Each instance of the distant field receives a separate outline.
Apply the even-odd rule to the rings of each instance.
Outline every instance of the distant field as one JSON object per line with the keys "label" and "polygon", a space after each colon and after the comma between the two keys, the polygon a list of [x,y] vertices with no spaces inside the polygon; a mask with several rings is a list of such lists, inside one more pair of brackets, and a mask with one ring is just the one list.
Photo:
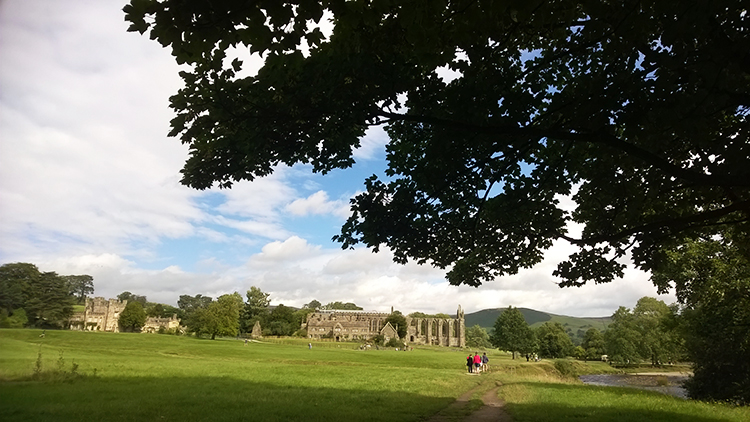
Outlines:
{"label": "distant field", "polygon": [[[461,394],[478,387],[472,398],[500,384],[499,394],[515,421],[531,422],[658,421],[741,422],[750,420],[750,409],[690,402],[666,396],[631,389],[585,386],[574,379],[561,377],[551,362],[528,363],[524,360],[511,360],[507,353],[487,350],[494,372],[480,375],[468,375],[463,362],[468,351],[443,348],[427,348],[404,352],[389,350],[358,351],[353,343],[314,343],[310,351],[306,340],[276,339],[245,346],[242,341],[231,339],[210,340],[150,334],[76,332],[48,330],[42,339],[39,330],[0,330],[0,421],[17,421],[424,421],[440,412],[443,421],[460,422],[482,403],[475,398],[462,409],[445,410]],[[569,362],[576,371],[601,373],[617,371],[602,362]]]}

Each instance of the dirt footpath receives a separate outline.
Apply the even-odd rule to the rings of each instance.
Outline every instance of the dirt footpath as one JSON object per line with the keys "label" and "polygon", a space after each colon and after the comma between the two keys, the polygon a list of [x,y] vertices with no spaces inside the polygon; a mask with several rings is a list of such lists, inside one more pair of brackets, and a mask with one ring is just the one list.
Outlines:
{"label": "dirt footpath", "polygon": [[472,396],[481,386],[478,386],[462,395],[444,410],[426,421],[429,422],[512,422],[512,418],[504,409],[504,402],[498,398],[498,386],[487,391],[481,398],[483,405],[478,409],[469,415],[464,417],[448,416],[444,414],[444,412],[448,414],[468,406]]}

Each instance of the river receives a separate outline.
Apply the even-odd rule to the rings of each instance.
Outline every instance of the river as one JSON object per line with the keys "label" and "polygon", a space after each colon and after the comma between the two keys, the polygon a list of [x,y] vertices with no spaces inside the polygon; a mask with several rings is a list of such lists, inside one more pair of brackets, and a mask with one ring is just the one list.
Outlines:
{"label": "river", "polygon": [[671,372],[669,373],[657,373],[635,374],[615,375],[611,374],[583,375],[578,378],[585,384],[591,385],[608,386],[628,387],[654,391],[685,399],[688,397],[686,391],[682,386],[683,382],[689,378],[687,373]]}

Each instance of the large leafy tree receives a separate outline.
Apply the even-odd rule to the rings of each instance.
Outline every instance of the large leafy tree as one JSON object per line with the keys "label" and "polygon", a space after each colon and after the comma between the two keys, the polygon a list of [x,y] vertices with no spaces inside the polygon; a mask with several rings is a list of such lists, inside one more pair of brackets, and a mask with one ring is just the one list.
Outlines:
{"label": "large leafy tree", "polygon": [[363,308],[356,305],[355,303],[349,302],[334,301],[320,307],[320,309],[325,310],[363,310]]}
{"label": "large leafy tree", "polygon": [[515,359],[516,353],[530,353],[536,348],[536,342],[534,334],[518,308],[514,308],[511,306],[501,312],[494,325],[494,331],[490,338],[492,345],[500,349],[512,352],[512,358]]}
{"label": "large leafy tree", "polygon": [[401,340],[405,339],[407,334],[408,328],[406,317],[399,311],[395,310],[387,316],[383,323],[390,323],[392,327],[396,330],[398,336]]}
{"label": "large leafy tree", "polygon": [[486,330],[477,324],[470,327],[466,328],[465,337],[467,347],[476,348],[487,348],[492,346],[489,335]]}
{"label": "large leafy tree", "polygon": [[215,301],[209,304],[206,308],[202,308],[197,311],[197,319],[199,327],[196,333],[209,335],[212,340],[218,335],[227,336],[234,336],[238,334],[240,313],[243,305],[242,295],[236,293],[222,295]]}
{"label": "large leafy tree", "polygon": [[185,313],[189,313],[193,312],[198,309],[206,307],[214,300],[210,297],[199,294],[194,296],[186,295],[181,295],[178,300],[178,307]]}
{"label": "large leafy tree", "polygon": [[214,300],[210,297],[199,294],[195,296],[185,295],[181,295],[178,300],[178,306],[182,313],[181,324],[185,326],[188,332],[199,332],[201,324],[200,319],[200,312],[209,306]]}
{"label": "large leafy tree", "polygon": [[291,335],[301,327],[294,310],[293,309],[282,304],[278,304],[269,314],[267,318],[267,323],[264,328],[264,332],[270,335],[285,336]]}
{"label": "large leafy tree", "polygon": [[750,252],[750,245],[744,236],[730,233],[722,238],[707,238],[676,247],[665,252],[666,260],[670,264],[667,271],[660,273],[658,279],[659,283],[673,283],[679,285],[678,298],[684,304],[683,319],[686,329],[686,349],[693,366],[694,375],[686,385],[690,396],[697,399],[729,401],[739,403],[750,404]]}
{"label": "large leafy tree", "polygon": [[600,359],[601,355],[605,355],[605,342],[604,337],[600,331],[595,328],[590,328],[585,333],[581,346],[584,350],[586,359]]}
{"label": "large leafy tree", "polygon": [[93,277],[89,275],[68,275],[63,277],[69,286],[70,292],[76,299],[78,304],[84,303],[87,296],[94,293]]}
{"label": "large leafy tree", "polygon": [[42,272],[39,277],[31,279],[27,288],[27,298],[24,307],[27,313],[29,322],[40,327],[63,327],[68,319],[73,314],[73,306],[76,299],[71,295],[66,280],[54,272]]}
{"label": "large leafy tree", "polygon": [[27,293],[29,285],[37,282],[41,275],[40,271],[35,265],[28,263],[11,263],[0,266],[0,308],[5,310],[7,314],[12,314],[15,309],[21,308],[25,305],[27,298]]}
{"label": "large leafy tree", "polygon": [[270,294],[264,292],[259,288],[253,285],[246,293],[246,298],[247,298],[241,313],[241,330],[244,332],[250,332],[257,321],[261,321],[261,324],[266,324],[269,313],[270,299],[269,300]]}
{"label": "large leafy tree", "polygon": [[141,304],[141,306],[145,308],[147,305],[147,300],[146,296],[134,294],[128,291],[125,291],[117,295],[118,300],[132,302],[137,302]]}
{"label": "large leafy tree", "polygon": [[668,306],[662,301],[649,297],[642,297],[637,303],[633,311],[636,328],[641,334],[641,339],[638,343],[639,354],[645,359],[649,360],[654,366],[677,360],[682,354],[682,337],[676,324],[670,324],[674,319],[675,309]]}
{"label": "large leafy tree", "polygon": [[[360,243],[376,249],[390,247],[398,263],[413,259],[447,269],[450,283],[475,285],[538,263],[554,241],[565,240],[579,248],[555,272],[564,286],[610,281],[623,274],[622,256],[630,253],[637,268],[657,271],[665,264],[660,249],[733,225],[746,232],[750,210],[750,148],[747,117],[750,112],[750,41],[747,8],[742,2],[637,1],[511,0],[502,2],[465,0],[416,2],[380,0],[261,1],[133,0],[124,9],[131,31],[140,31],[172,50],[185,85],[170,101],[175,114],[170,134],[190,147],[181,182],[198,189],[266,176],[279,164],[310,163],[314,171],[324,172],[353,165],[352,153],[369,126],[385,125],[388,135],[386,179],[371,177],[352,203],[352,215],[336,238],[347,248]],[[254,76],[239,76],[246,63],[226,56],[230,47],[261,54],[266,63]],[[318,26],[324,16],[331,16],[333,31],[326,37]],[[567,231],[571,221],[583,225],[579,237]],[[559,200],[569,194],[573,209]],[[456,77],[440,77],[441,69]]]}
{"label": "large leafy tree", "polygon": [[128,302],[118,318],[118,325],[122,331],[137,332],[144,326],[147,319],[147,315],[141,303],[137,301]]}
{"label": "large leafy tree", "polygon": [[322,305],[319,301],[314,299],[310,302],[304,305],[303,306],[304,309],[309,309],[316,310],[322,306]]}
{"label": "large leafy tree", "polygon": [[606,344],[606,348],[610,361],[617,365],[626,365],[639,362],[641,359],[637,346],[641,339],[640,334],[637,330],[633,315],[629,309],[621,306],[612,316],[612,322],[607,328],[604,334]]}
{"label": "large leafy tree", "polygon": [[535,335],[537,343],[537,349],[540,357],[549,358],[563,358],[572,354],[574,347],[572,341],[561,324],[557,322],[553,323],[549,322],[545,322],[535,330]]}
{"label": "large leafy tree", "polygon": [[620,307],[612,316],[612,321],[604,335],[607,349],[610,359],[617,364],[633,364],[643,360],[649,361],[654,366],[676,360],[684,355],[683,348],[683,340],[678,326],[674,323],[677,309],[668,307],[664,302],[648,297],[642,297],[632,311],[624,307]]}

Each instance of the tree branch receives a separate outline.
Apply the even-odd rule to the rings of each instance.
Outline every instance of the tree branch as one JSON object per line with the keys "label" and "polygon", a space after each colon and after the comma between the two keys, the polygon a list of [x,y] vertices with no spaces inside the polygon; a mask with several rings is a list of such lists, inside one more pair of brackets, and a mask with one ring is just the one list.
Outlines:
{"label": "tree branch", "polygon": [[530,127],[490,126],[483,126],[462,122],[427,116],[394,113],[381,110],[378,115],[389,119],[447,127],[462,130],[499,136],[515,136],[539,139],[546,138],[584,142],[605,145],[637,158],[646,163],[660,169],[666,173],[677,178],[689,181],[702,186],[713,186],[730,187],[735,186],[750,187],[750,177],[712,175],[695,172],[671,163],[667,160],[647,150],[606,133],[580,133]]}
{"label": "tree branch", "polygon": [[[563,239],[575,245],[593,245],[604,242],[611,243],[617,242],[639,233],[645,233],[652,232],[658,229],[663,228],[679,231],[693,227],[705,227],[713,225],[730,224],[736,224],[741,222],[750,221],[750,217],[745,218],[728,222],[716,222],[717,219],[734,212],[741,211],[747,212],[750,211],[750,199],[745,201],[737,202],[723,208],[678,218],[657,221],[624,230],[617,233],[595,236],[587,238],[576,239],[565,235],[559,236]],[[708,223],[706,224],[693,224],[695,223]]]}

